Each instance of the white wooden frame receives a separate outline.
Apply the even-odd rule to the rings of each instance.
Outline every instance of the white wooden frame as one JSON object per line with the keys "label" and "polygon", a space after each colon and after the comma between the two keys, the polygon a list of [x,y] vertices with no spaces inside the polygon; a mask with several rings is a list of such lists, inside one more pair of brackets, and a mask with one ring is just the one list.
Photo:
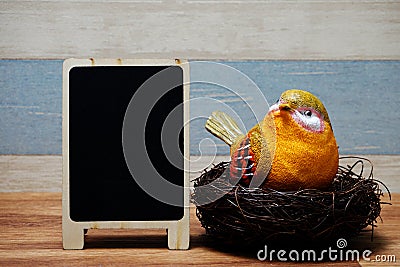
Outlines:
{"label": "white wooden frame", "polygon": [[[62,222],[63,244],[64,249],[83,249],[84,245],[84,231],[87,229],[151,229],[167,229],[168,235],[168,249],[189,249],[189,205],[190,201],[189,160],[189,123],[189,62],[176,59],[172,60],[142,60],[108,59],[69,59],[64,61],[63,70],[63,104],[62,135],[63,143],[62,147],[63,159],[63,185],[62,208]],[[91,65],[102,66],[155,66],[159,65],[164,66],[179,66],[183,69],[184,106],[184,190],[184,214],[183,218],[177,221],[103,221],[75,222],[70,218],[69,179],[69,76],[69,72],[73,67],[80,66],[93,66]]]}

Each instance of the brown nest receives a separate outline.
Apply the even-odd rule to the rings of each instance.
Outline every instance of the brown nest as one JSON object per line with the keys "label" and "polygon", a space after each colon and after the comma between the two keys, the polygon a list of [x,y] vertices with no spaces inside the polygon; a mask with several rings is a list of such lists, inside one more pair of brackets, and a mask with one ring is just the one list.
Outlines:
{"label": "brown nest", "polygon": [[[381,184],[387,191],[390,198],[390,192],[383,183],[373,178],[372,171],[372,165],[368,159],[356,157],[354,165],[339,166],[337,174],[329,190],[323,191],[312,189],[306,189],[297,191],[283,192],[270,189],[250,188],[231,184],[229,174],[225,169],[229,167],[229,162],[222,162],[205,172],[194,181],[194,190],[192,199],[197,208],[197,215],[208,236],[233,244],[237,243],[256,244],[267,241],[291,239],[312,241],[331,240],[341,237],[352,237],[358,235],[366,226],[371,226],[369,230],[372,238],[376,220],[380,216],[383,193],[380,187]],[[365,162],[371,164],[371,170],[368,177],[363,176]],[[209,199],[217,199],[210,203]]]}

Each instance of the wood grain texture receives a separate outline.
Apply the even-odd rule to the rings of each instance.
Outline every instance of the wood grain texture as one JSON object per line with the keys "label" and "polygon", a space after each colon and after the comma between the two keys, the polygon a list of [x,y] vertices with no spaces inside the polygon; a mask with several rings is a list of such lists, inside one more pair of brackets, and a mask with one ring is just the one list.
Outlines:
{"label": "wood grain texture", "polygon": [[[295,88],[307,90],[319,97],[323,102],[329,113],[341,154],[400,154],[400,142],[396,142],[400,128],[400,118],[395,111],[400,105],[400,91],[397,86],[400,82],[400,61],[271,61],[267,60],[257,61],[217,61],[206,63],[190,61],[190,80],[195,81],[200,79],[212,82],[228,76],[226,88],[209,84],[192,83],[190,90],[190,129],[190,146],[191,154],[200,154],[199,145],[203,154],[213,154],[215,147],[218,154],[229,154],[229,147],[203,129],[205,120],[197,118],[208,117],[214,110],[221,110],[233,115],[237,114],[236,121],[249,129],[256,123],[253,112],[262,118],[268,107],[260,96],[260,92],[264,95],[269,104],[273,104],[284,90]],[[62,60],[0,60],[0,154],[61,154],[62,80]],[[242,78],[241,72],[251,78],[258,88],[248,84]],[[237,75],[230,75],[230,67],[237,69]],[[211,142],[202,142],[211,137],[216,143],[217,147]],[[201,103],[205,98],[209,98],[207,106]],[[243,101],[238,97],[235,93],[240,93]],[[377,116],[378,111],[385,116]],[[224,110],[225,106],[233,111]]]}
{"label": "wood grain texture", "polygon": [[[62,157],[58,155],[0,155],[0,192],[61,192],[62,174]],[[400,155],[363,155],[363,157],[370,159],[374,165],[374,177],[384,182],[389,187],[391,192],[400,193],[400,181],[399,177],[400,169]],[[191,156],[190,169],[190,179],[191,181],[199,176],[204,169],[220,162],[229,160],[229,156],[218,156],[214,157],[210,156]],[[368,174],[368,169],[367,167],[364,174]],[[351,159],[348,163],[355,163]]]}
{"label": "wood grain texture", "polygon": [[61,186],[62,180],[62,155],[42,155],[38,156],[10,155],[0,155],[0,192],[17,192],[22,191],[45,192],[61,192],[62,188]]}
{"label": "wood grain texture", "polygon": [[[62,172],[62,156],[58,155],[0,155],[0,192],[61,192]],[[400,156],[394,155],[362,155],[372,161],[374,165],[374,177],[384,182],[390,188],[391,192],[400,192],[400,181],[397,176],[400,172]],[[197,178],[204,169],[212,165],[220,162],[229,160],[229,156],[218,156],[214,157],[208,156],[191,156],[190,169],[191,169],[190,180]]]}
{"label": "wood grain texture", "polygon": [[16,1],[2,0],[0,4],[0,58],[45,58],[60,59],[72,57],[145,58],[234,59],[400,59],[400,3],[396,1],[314,1],[310,0],[294,1],[191,1],[187,0],[179,1],[78,1],[74,0],[64,1],[55,0],[45,1]]}
{"label": "wood grain texture", "polygon": [[[57,266],[107,266],[111,265],[124,266],[149,264],[154,265],[250,265],[287,266],[286,262],[261,262],[257,260],[256,255],[235,253],[221,247],[215,246],[204,235],[204,231],[195,215],[195,209],[191,207],[191,249],[186,251],[171,251],[165,248],[167,240],[165,231],[147,230],[89,230],[86,239],[84,250],[68,251],[62,249],[61,228],[61,193],[0,193],[0,266],[42,266],[46,265]],[[363,233],[356,239],[349,241],[348,248],[362,250],[367,248],[373,251],[371,258],[379,254],[399,254],[400,234],[398,230],[400,217],[399,206],[400,194],[394,194],[391,206],[384,206],[382,213],[383,223],[379,222],[374,235],[374,241],[370,242],[370,232]],[[359,266],[358,262],[327,262],[319,264],[315,263],[301,264],[301,266]],[[361,261],[362,266],[373,266],[372,263]],[[378,266],[388,266],[383,263]]]}

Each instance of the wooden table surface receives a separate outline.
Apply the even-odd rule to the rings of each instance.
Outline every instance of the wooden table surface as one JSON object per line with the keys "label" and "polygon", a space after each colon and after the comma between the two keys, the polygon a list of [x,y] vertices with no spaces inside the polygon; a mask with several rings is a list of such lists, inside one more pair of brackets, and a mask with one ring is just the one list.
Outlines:
{"label": "wooden table surface", "polygon": [[[204,235],[204,231],[195,215],[195,207],[191,211],[191,245],[189,251],[173,251],[167,249],[167,240],[165,230],[89,230],[85,240],[85,250],[63,250],[62,245],[61,222],[61,193],[43,193],[11,192],[0,194],[0,266],[32,266],[36,265],[67,266],[102,266],[117,265],[121,266],[150,264],[151,265],[241,265],[286,266],[288,262],[262,262],[257,259],[256,254],[245,254],[239,255],[224,248],[212,246],[210,242]],[[382,212],[383,223],[379,222],[374,234],[374,241],[371,243],[370,232],[362,233],[358,238],[348,241],[348,248],[362,250],[369,249],[373,252],[371,258],[377,255],[394,255],[400,258],[400,234],[398,230],[400,215],[398,208],[399,204],[400,194],[396,193],[392,197],[392,206],[384,205]],[[302,266],[312,266],[316,265],[333,266],[392,266],[396,263],[387,264],[361,261],[362,262],[342,262],[302,263]]]}

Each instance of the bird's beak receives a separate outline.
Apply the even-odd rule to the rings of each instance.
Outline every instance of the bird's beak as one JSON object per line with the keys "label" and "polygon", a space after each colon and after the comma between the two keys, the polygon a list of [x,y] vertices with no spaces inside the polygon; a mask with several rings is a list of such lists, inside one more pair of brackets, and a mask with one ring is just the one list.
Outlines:
{"label": "bird's beak", "polygon": [[290,111],[294,109],[289,105],[291,104],[285,103],[280,103],[279,106],[279,110],[283,111],[281,110]]}
{"label": "bird's beak", "polygon": [[272,113],[279,113],[281,111],[292,111],[295,109],[291,107],[289,103],[279,102],[277,102],[277,103],[271,106],[268,112],[269,114]]}

